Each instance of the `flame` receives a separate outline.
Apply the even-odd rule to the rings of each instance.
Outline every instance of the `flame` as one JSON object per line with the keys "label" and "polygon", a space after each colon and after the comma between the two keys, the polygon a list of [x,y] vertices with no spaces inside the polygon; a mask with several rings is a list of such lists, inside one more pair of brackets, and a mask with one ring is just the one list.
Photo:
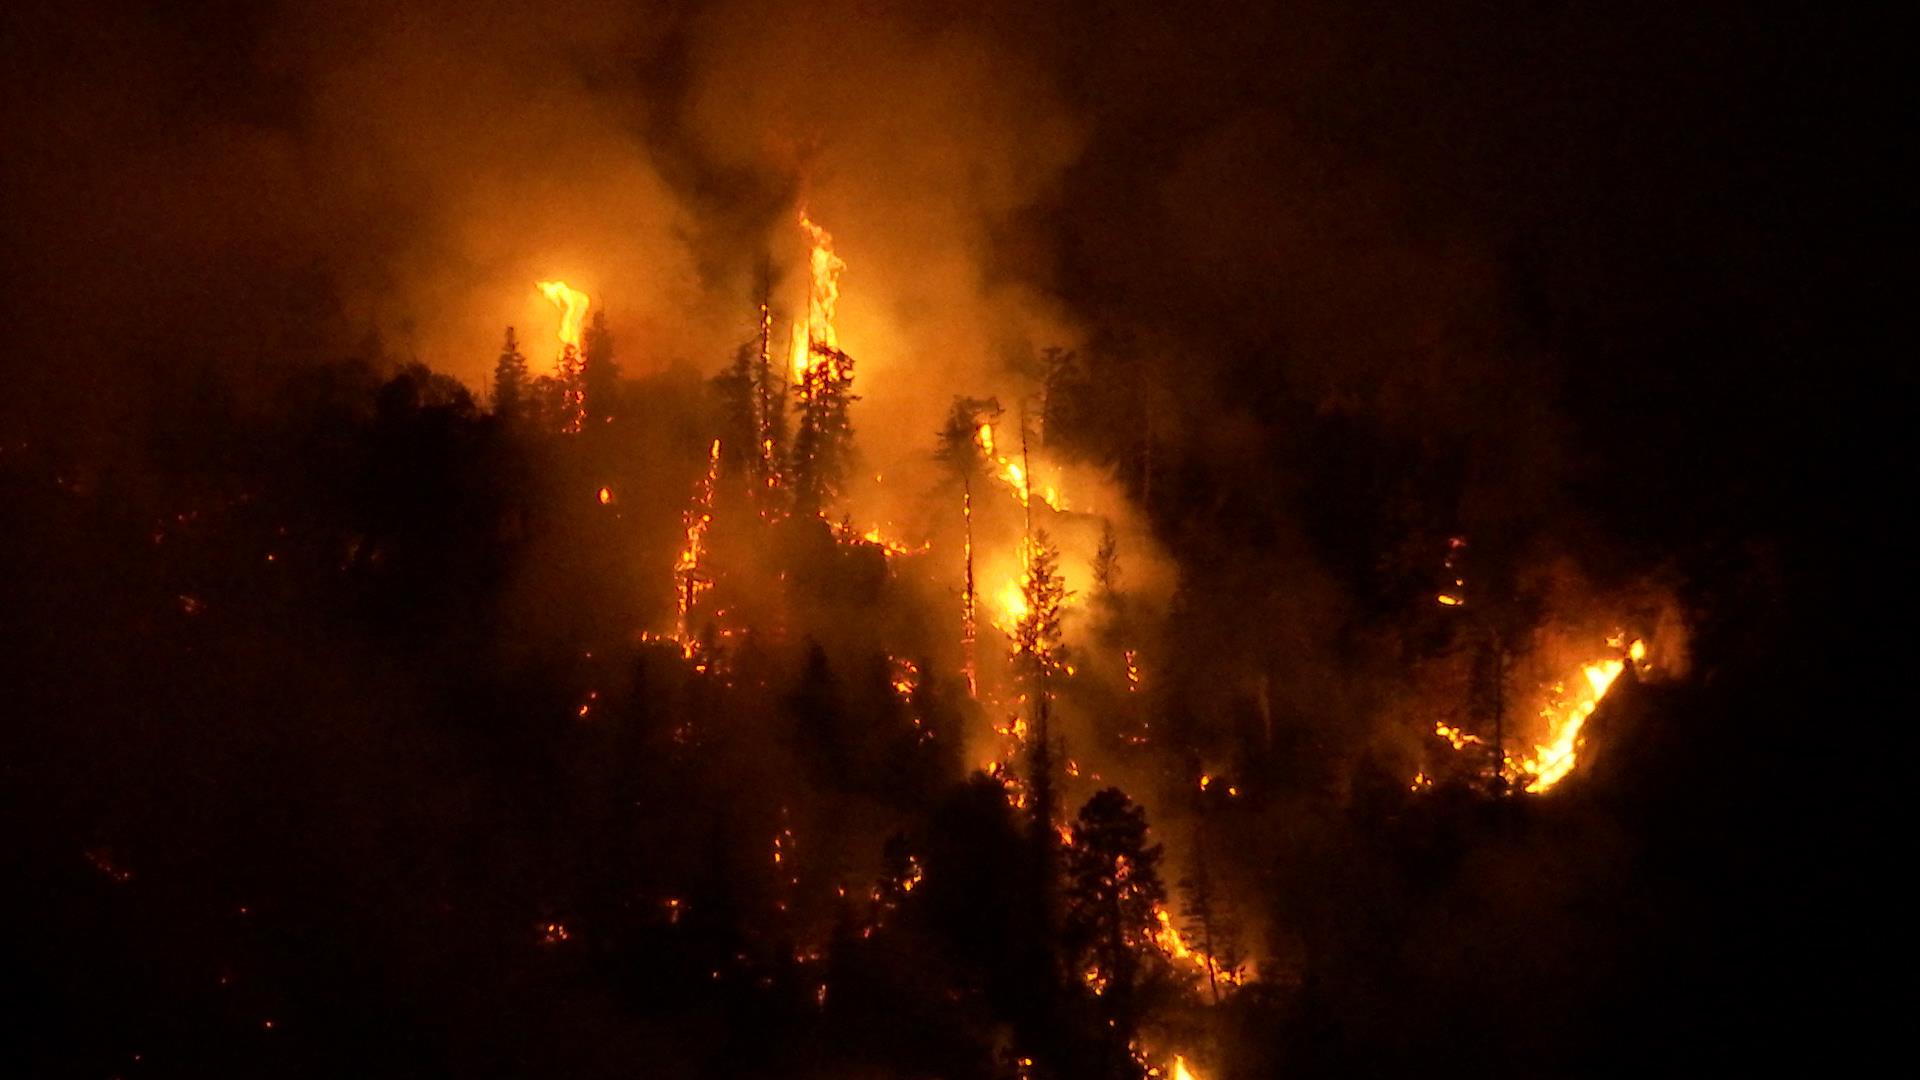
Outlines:
{"label": "flame", "polygon": [[991,423],[982,423],[976,431],[976,442],[990,461],[999,467],[993,477],[1007,486],[1013,499],[1024,508],[1036,497],[1055,512],[1065,512],[1068,508],[1067,502],[1054,484],[1041,484],[1037,491],[1026,468],[1018,461],[997,455],[995,451],[995,433]]}
{"label": "flame", "polygon": [[550,301],[562,310],[562,319],[556,335],[563,344],[577,350],[581,345],[581,331],[589,305],[589,298],[587,294],[568,286],[563,280],[537,282],[537,287]]}
{"label": "flame", "polygon": [[803,207],[798,222],[810,241],[809,267],[811,282],[808,313],[808,338],[810,343],[838,349],[838,342],[834,325],[835,311],[839,294],[838,277],[847,264],[834,253],[832,235],[812,221]]}
{"label": "flame", "polygon": [[1435,724],[1435,733],[1449,742],[1453,749],[1459,750],[1468,745],[1483,745],[1484,741],[1480,737],[1453,726],[1441,722]]}
{"label": "flame", "polygon": [[[1625,668],[1628,659],[1614,658],[1583,665],[1573,696],[1569,698],[1563,684],[1557,684],[1540,712],[1549,724],[1549,737],[1546,743],[1537,745],[1535,753],[1520,760],[1522,771],[1533,776],[1524,789],[1536,793],[1551,789],[1571,772],[1577,761],[1578,739],[1584,724]],[[1636,640],[1627,650],[1627,656],[1636,659],[1645,656],[1645,643]]]}
{"label": "flame", "polygon": [[809,352],[806,331],[804,326],[797,322],[792,326],[791,341],[791,365],[793,382],[803,383],[809,368]]}
{"label": "flame", "polygon": [[[923,541],[917,548],[904,542],[887,537],[878,524],[857,535],[860,541],[880,547],[890,555],[903,556],[924,554],[931,550],[931,541]],[[846,535],[842,533],[842,539],[846,539]]]}
{"label": "flame", "polygon": [[995,620],[995,625],[1007,633],[1013,633],[1021,621],[1027,618],[1030,612],[1026,597],[1020,581],[1016,579],[1008,582],[999,593],[997,598],[1002,616]]}
{"label": "flame", "polygon": [[1245,983],[1250,976],[1245,967],[1229,967],[1189,942],[1175,924],[1170,913],[1163,904],[1156,902],[1152,909],[1158,926],[1152,933],[1152,941],[1168,958],[1187,969],[1190,975],[1204,983],[1210,971],[1217,983],[1230,987],[1236,987]]}
{"label": "flame", "polygon": [[910,703],[919,683],[920,674],[918,666],[912,662],[898,657],[889,657],[891,672],[891,684],[898,698],[903,702]]}
{"label": "flame", "polygon": [[717,438],[711,443],[708,468],[700,485],[696,488],[693,506],[683,516],[686,542],[679,553],[674,566],[677,610],[676,633],[684,654],[691,658],[694,645],[691,627],[691,613],[700,595],[712,584],[700,571],[701,558],[705,551],[705,537],[712,520],[712,503],[720,460],[721,442]]}
{"label": "flame", "polygon": [[808,375],[820,357],[819,349],[838,350],[839,344],[834,324],[839,293],[838,277],[848,264],[834,253],[831,234],[814,222],[803,207],[798,222],[809,241],[809,295],[805,326],[796,321],[791,335],[791,366],[794,383],[805,383]]}
{"label": "flame", "polygon": [[[1628,665],[1644,665],[1649,650],[1643,639],[1629,640],[1623,631],[1608,637],[1607,644],[1616,654],[1581,665],[1569,691],[1566,681],[1542,688],[1543,700],[1538,713],[1546,721],[1547,738],[1526,755],[1501,754],[1505,767],[1514,774],[1526,778],[1522,789],[1531,794],[1550,790],[1572,772],[1577,763],[1580,737],[1585,724]],[[1433,730],[1456,751],[1472,746],[1488,746],[1488,739],[1440,721]],[[1410,789],[1417,791],[1431,789],[1433,781],[1423,771],[1415,776]]]}

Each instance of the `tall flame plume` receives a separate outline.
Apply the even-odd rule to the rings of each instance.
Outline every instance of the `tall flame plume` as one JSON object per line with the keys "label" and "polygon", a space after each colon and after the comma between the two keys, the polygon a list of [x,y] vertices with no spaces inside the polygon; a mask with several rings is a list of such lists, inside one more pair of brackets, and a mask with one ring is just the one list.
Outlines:
{"label": "tall flame plume", "polygon": [[563,280],[537,282],[537,287],[548,300],[561,310],[561,321],[557,331],[558,338],[564,345],[577,350],[581,347],[582,331],[589,305],[589,298],[586,293],[570,287]]}

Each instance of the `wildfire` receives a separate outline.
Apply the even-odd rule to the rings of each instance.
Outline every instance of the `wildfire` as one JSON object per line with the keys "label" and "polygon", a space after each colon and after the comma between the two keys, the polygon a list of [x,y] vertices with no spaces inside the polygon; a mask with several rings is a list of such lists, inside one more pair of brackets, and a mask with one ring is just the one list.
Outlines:
{"label": "wildfire", "polygon": [[791,330],[791,365],[793,382],[804,385],[809,369],[809,351],[807,334],[804,326],[796,321]]}
{"label": "wildfire", "polygon": [[563,312],[557,334],[564,346],[555,367],[563,390],[564,430],[572,435],[580,432],[585,424],[584,362],[581,352],[581,330],[589,304],[588,294],[571,288],[561,281],[537,282],[537,288]]}
{"label": "wildfire", "polygon": [[891,669],[891,684],[895,693],[901,701],[910,703],[919,684],[920,672],[917,665],[906,659],[890,656],[889,661]]}
{"label": "wildfire", "polygon": [[815,223],[803,208],[799,224],[810,240],[809,269],[812,283],[808,316],[809,340],[831,347],[839,347],[834,327],[835,310],[839,293],[838,277],[847,264],[834,253],[832,235]]}
{"label": "wildfire", "polygon": [[1022,584],[1018,579],[1007,582],[997,597],[1001,617],[995,620],[995,625],[1009,634],[1015,633],[1019,623],[1029,617],[1030,611]]}
{"label": "wildfire", "polygon": [[708,468],[695,493],[694,503],[683,516],[686,541],[675,562],[676,599],[677,611],[676,632],[683,651],[690,657],[693,649],[693,636],[691,630],[691,613],[700,596],[712,583],[700,571],[701,558],[705,551],[705,537],[712,520],[712,503],[721,456],[721,441],[715,438],[710,447]]}
{"label": "wildfire", "polygon": [[1584,664],[1570,695],[1563,684],[1555,684],[1540,713],[1549,723],[1549,737],[1546,743],[1537,745],[1534,754],[1520,760],[1522,772],[1533,776],[1524,789],[1535,793],[1549,790],[1571,772],[1577,761],[1578,739],[1584,724],[1629,663],[1645,658],[1645,644],[1637,639],[1626,649],[1626,656]]}
{"label": "wildfire", "polygon": [[1025,468],[1018,462],[1000,458],[999,463],[1001,467],[995,477],[1007,485],[1016,500],[1024,507],[1028,506],[1035,497],[1055,512],[1063,512],[1068,509],[1066,501],[1059,493],[1055,485],[1043,484],[1036,491]]}
{"label": "wildfire", "polygon": [[[1532,752],[1516,756],[1502,751],[1502,763],[1510,773],[1525,778],[1523,790],[1533,794],[1550,790],[1568,776],[1576,766],[1583,726],[1629,664],[1642,665],[1649,654],[1644,639],[1628,640],[1624,633],[1617,633],[1606,640],[1614,655],[1583,664],[1573,679],[1543,687],[1538,715],[1546,722],[1546,741],[1536,743]],[[1437,722],[1433,731],[1457,752],[1471,746],[1486,747],[1490,740],[1444,722]],[[1418,792],[1432,788],[1433,780],[1424,771],[1416,774],[1410,789]]]}
{"label": "wildfire", "polygon": [[809,242],[809,298],[805,326],[795,323],[791,341],[792,372],[795,383],[804,383],[813,365],[825,355],[821,350],[838,350],[839,344],[834,324],[839,293],[838,277],[847,265],[833,250],[832,236],[810,218],[806,210],[802,209],[798,221]]}
{"label": "wildfire", "polygon": [[576,350],[581,347],[581,333],[589,305],[589,298],[587,294],[568,286],[563,280],[537,282],[537,288],[563,313],[557,332],[558,339],[566,346]]}
{"label": "wildfire", "polygon": [[1163,904],[1155,903],[1153,910],[1157,926],[1152,935],[1153,942],[1168,958],[1185,967],[1201,981],[1211,976],[1218,983],[1233,987],[1243,985],[1249,977],[1243,967],[1223,965],[1217,958],[1189,943],[1175,924],[1170,913]]}
{"label": "wildfire", "polygon": [[919,555],[929,552],[932,546],[930,541],[924,541],[916,547],[899,540],[888,537],[878,524],[862,532],[853,532],[851,528],[844,530],[835,527],[842,540],[850,542],[855,540],[879,547],[892,556],[902,556]]}
{"label": "wildfire", "polygon": [[1018,461],[997,454],[994,428],[991,423],[981,423],[976,432],[976,442],[982,452],[997,469],[993,474],[993,478],[1006,485],[1012,498],[1025,509],[1035,497],[1055,512],[1065,512],[1068,508],[1067,500],[1059,493],[1057,485],[1042,483],[1036,489],[1025,465]]}

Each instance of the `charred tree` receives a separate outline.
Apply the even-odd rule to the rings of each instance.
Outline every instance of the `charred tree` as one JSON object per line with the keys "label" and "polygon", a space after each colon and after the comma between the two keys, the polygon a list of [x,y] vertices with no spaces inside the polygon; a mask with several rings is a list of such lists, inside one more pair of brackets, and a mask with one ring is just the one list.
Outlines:
{"label": "charred tree", "polygon": [[770,294],[770,271],[763,266],[759,310],[757,363],[752,373],[755,427],[753,444],[757,451],[755,489],[769,499],[783,487],[788,435],[786,416],[787,385],[775,366],[772,354],[773,317]]}
{"label": "charred tree", "polygon": [[982,399],[956,396],[940,435],[935,457],[960,484],[964,535],[964,580],[962,598],[962,634],[963,660],[970,695],[977,692],[977,590],[974,561],[973,492],[975,480],[984,476],[990,466],[985,432],[1002,411],[996,398]]}

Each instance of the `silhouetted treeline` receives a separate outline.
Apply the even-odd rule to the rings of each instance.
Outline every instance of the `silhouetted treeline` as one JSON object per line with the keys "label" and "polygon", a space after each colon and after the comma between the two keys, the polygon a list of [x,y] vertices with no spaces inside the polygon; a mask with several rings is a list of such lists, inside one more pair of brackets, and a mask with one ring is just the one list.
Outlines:
{"label": "silhouetted treeline", "polygon": [[[1701,1019],[1702,998],[1779,1019],[1805,1003],[1806,984],[1764,976],[1805,956],[1768,927],[1796,910],[1782,883],[1810,851],[1795,776],[1771,757],[1821,680],[1821,651],[1795,639],[1753,574],[1704,585],[1694,679],[1622,689],[1595,716],[1591,765],[1553,799],[1491,799],[1457,783],[1417,796],[1332,696],[1271,691],[1300,677],[1285,634],[1248,647],[1244,627],[1283,609],[1275,586],[1294,559],[1238,465],[1157,443],[1154,488],[1117,433],[1138,430],[1069,380],[1050,387],[1051,447],[1128,467],[1187,571],[1167,625],[1161,684],[1139,701],[1063,676],[1061,703],[1098,714],[1115,747],[1146,716],[1157,741],[1128,751],[1198,838],[1169,863],[1142,810],[1117,788],[1061,808],[1072,834],[1060,847],[960,752],[962,729],[988,723],[955,671],[929,659],[951,647],[880,550],[837,541],[822,520],[786,518],[756,556],[791,597],[786,618],[685,642],[665,639],[682,513],[725,399],[685,371],[597,386],[611,420],[579,437],[539,429],[423,367],[355,362],[295,372],[264,402],[208,380],[188,408],[162,417],[139,460],[93,460],[55,444],[9,443],[0,470],[17,522],[5,541],[7,965],[24,987],[23,1074],[370,1075],[617,1075],[1141,1076],[1128,1044],[1198,1047],[1210,1076],[1401,1074],[1578,1075],[1711,1060],[1746,1027]],[[1326,423],[1289,436],[1320,446],[1328,504],[1300,538],[1439,536],[1450,456]],[[1429,588],[1412,562],[1329,558],[1346,606],[1307,616],[1336,632],[1310,656],[1349,664],[1355,684],[1456,644],[1395,597]],[[1171,970],[1151,946],[1155,900],[1240,943],[1258,977],[1229,993]],[[1346,481],[1407,453],[1423,482],[1384,501]],[[1124,565],[1107,549],[1102,620],[1139,619],[1110,588]],[[1199,759],[1228,763],[1235,793],[1192,786]],[[909,694],[894,685],[902,659],[920,671]]]}

